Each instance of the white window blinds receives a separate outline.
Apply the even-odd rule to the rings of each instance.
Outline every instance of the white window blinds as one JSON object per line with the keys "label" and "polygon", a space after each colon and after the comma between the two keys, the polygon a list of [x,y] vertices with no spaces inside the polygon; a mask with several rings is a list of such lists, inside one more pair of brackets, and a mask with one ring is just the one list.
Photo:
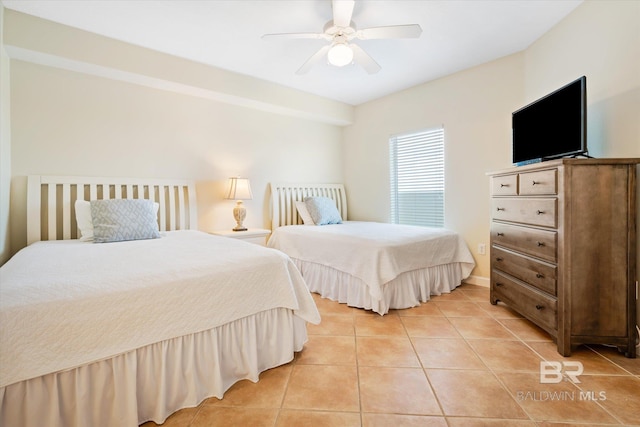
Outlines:
{"label": "white window blinds", "polygon": [[442,127],[419,132],[393,136],[390,140],[391,223],[437,227],[444,227],[444,129]]}

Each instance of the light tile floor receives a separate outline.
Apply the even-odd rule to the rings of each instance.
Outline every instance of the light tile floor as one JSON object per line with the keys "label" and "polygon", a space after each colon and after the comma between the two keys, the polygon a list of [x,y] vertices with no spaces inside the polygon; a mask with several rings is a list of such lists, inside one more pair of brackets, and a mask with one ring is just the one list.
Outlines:
{"label": "light tile floor", "polygon": [[[263,372],[258,383],[242,381],[235,384],[222,399],[209,398],[195,408],[180,410],[167,419],[164,426],[267,426],[271,427],[290,426],[517,426],[640,425],[640,359],[627,359],[612,348],[601,346],[581,346],[568,358],[560,357],[549,335],[503,305],[490,305],[488,288],[465,284],[449,294],[435,297],[418,308],[395,310],[384,316],[314,296],[322,317],[321,325],[308,325],[309,341],[291,363]],[[576,384],[567,378],[557,383],[541,382],[540,362],[544,360],[554,362],[572,361],[581,362],[584,370]],[[555,377],[550,373],[543,378],[552,382]]]}

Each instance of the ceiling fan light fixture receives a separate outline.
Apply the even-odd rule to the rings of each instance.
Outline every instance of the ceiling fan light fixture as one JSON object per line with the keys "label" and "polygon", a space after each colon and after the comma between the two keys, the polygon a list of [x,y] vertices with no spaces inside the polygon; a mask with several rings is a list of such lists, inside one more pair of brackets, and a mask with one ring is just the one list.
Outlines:
{"label": "ceiling fan light fixture", "polygon": [[358,30],[352,19],[356,0],[331,0],[333,13],[332,19],[325,24],[322,33],[287,33],[265,34],[262,38],[291,38],[324,40],[328,42],[308,58],[295,73],[299,75],[307,73],[312,66],[325,61],[330,65],[341,67],[353,63],[360,65],[369,74],[377,73],[381,68],[377,62],[356,43],[349,43],[356,40],[399,39],[420,37],[422,30],[419,24],[394,25],[378,27],[371,27]]}
{"label": "ceiling fan light fixture", "polygon": [[345,43],[335,43],[329,50],[327,54],[328,62],[332,65],[339,67],[341,67],[351,63],[353,61],[354,53],[350,46]]}

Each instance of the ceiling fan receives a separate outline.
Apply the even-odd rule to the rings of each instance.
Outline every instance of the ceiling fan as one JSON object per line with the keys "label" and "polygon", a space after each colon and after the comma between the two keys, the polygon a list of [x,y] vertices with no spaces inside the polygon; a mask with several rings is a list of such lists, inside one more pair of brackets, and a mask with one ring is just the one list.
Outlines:
{"label": "ceiling fan", "polygon": [[358,30],[351,20],[355,4],[355,0],[332,0],[333,19],[326,23],[322,33],[289,33],[267,34],[263,35],[262,39],[318,39],[327,40],[329,44],[321,48],[313,55],[297,70],[295,74],[305,74],[314,66],[326,58],[329,64],[339,67],[344,66],[353,62],[359,64],[370,74],[378,72],[381,68],[379,64],[357,44],[352,41],[357,40],[365,40],[395,38],[418,38],[422,32],[420,25],[414,24],[374,27]]}

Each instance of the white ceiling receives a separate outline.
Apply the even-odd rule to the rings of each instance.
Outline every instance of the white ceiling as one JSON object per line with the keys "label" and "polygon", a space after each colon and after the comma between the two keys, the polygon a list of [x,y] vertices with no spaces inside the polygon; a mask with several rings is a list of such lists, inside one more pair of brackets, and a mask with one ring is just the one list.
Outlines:
{"label": "white ceiling", "polygon": [[379,73],[370,75],[355,64],[338,68],[323,63],[304,75],[295,75],[296,70],[326,42],[309,39],[266,41],[261,39],[262,34],[289,32],[322,32],[323,25],[332,18],[331,2],[327,0],[201,0],[195,1],[145,0],[64,0],[1,0],[5,7],[144,47],[262,79],[332,99],[355,105],[501,57],[524,50],[579,5],[582,0],[447,0],[357,0],[352,19],[358,28],[418,23],[424,31],[419,39],[373,40],[357,42],[383,67]]}

